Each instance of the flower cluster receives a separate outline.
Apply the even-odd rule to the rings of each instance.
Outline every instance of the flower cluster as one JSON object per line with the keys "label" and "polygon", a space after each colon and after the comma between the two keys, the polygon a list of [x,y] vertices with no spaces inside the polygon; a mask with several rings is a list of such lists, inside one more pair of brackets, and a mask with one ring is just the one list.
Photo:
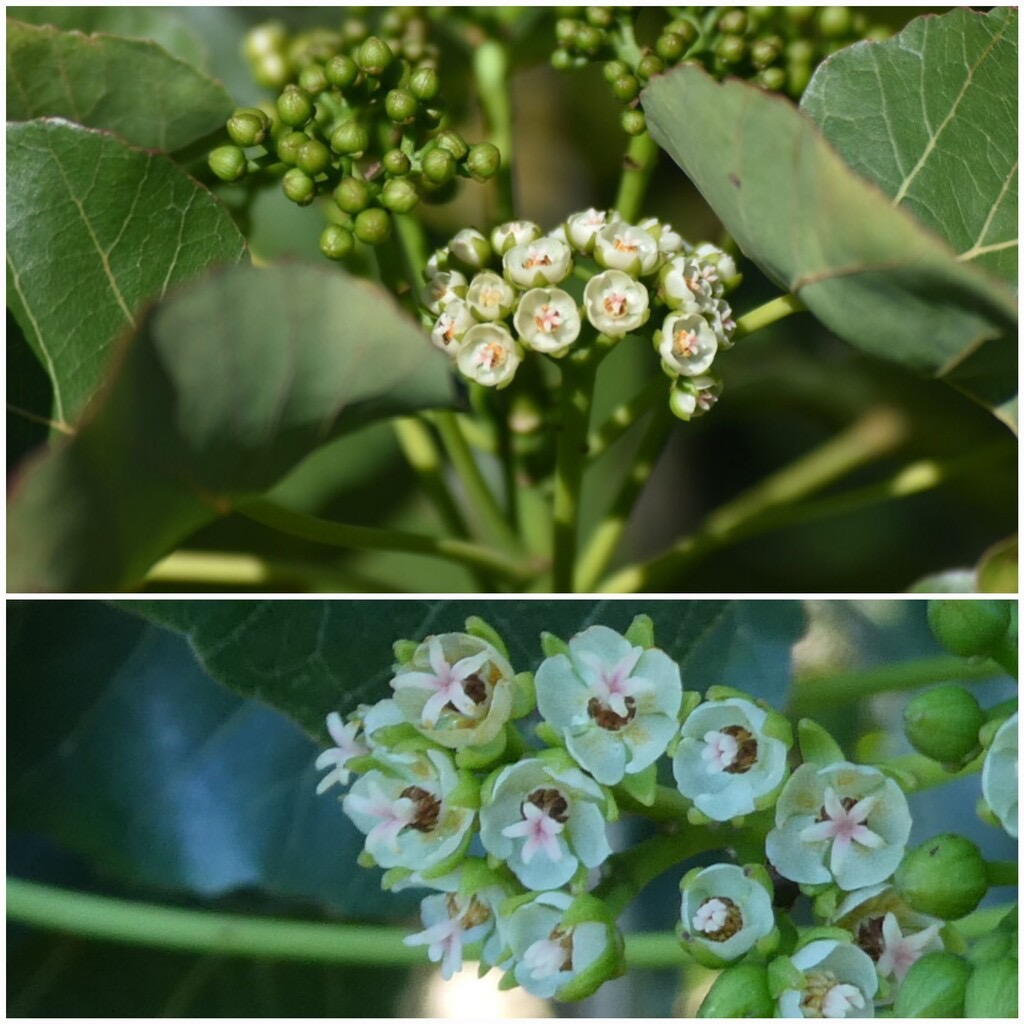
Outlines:
{"label": "flower cluster", "polygon": [[[461,969],[465,949],[539,998],[581,999],[624,970],[624,944],[615,919],[638,886],[664,869],[665,843],[677,844],[679,861],[705,849],[742,851],[743,864],[723,855],[711,866],[690,868],[680,880],[678,939],[693,960],[720,971],[701,1016],[863,1017],[917,992],[916,965],[933,970],[936,956],[949,957],[950,922],[973,910],[989,888],[985,862],[973,844],[959,836],[942,836],[908,852],[911,818],[901,783],[878,767],[849,762],[823,728],[805,719],[797,727],[799,762],[793,766],[794,730],[785,717],[739,690],[715,685],[702,695],[684,689],[679,663],[655,645],[651,620],[639,615],[624,634],[596,624],[567,640],[542,635],[544,657],[534,673],[515,670],[502,637],[480,619],[468,619],[465,630],[396,642],[390,696],[342,718],[330,713],[326,726],[335,746],[319,755],[320,791],[348,787],[341,808],[366,839],[359,863],[384,868],[384,889],[428,889],[421,906],[422,929],[407,937],[450,977]],[[985,797],[996,815],[1015,832],[1016,718],[986,739]],[[667,833],[614,853],[608,826],[625,809],[669,824]],[[803,894],[815,925],[799,928],[779,914]]]}
{"label": "flower cluster", "polygon": [[660,306],[653,341],[665,372],[674,382],[672,407],[685,420],[709,408],[721,391],[720,381],[709,372],[718,351],[730,348],[735,321],[724,295],[740,281],[733,258],[708,242],[692,246],[668,225],[651,218],[633,226],[613,212],[591,209],[574,214],[546,236],[534,222],[518,221],[499,225],[487,236],[475,229],[460,230],[428,263],[421,304],[432,342],[449,356],[464,378],[491,388],[509,385],[528,351],[560,358],[599,335],[612,342],[642,330]]}

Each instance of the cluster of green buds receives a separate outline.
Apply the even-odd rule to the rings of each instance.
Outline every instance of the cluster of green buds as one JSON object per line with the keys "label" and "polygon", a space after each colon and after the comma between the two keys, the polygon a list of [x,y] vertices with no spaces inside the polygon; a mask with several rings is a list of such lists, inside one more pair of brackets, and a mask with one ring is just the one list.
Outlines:
{"label": "cluster of green buds", "polygon": [[640,135],[646,128],[643,112],[638,108],[639,94],[650,78],[680,63],[697,63],[719,78],[729,75],[751,80],[770,91],[783,91],[797,99],[803,92],[817,63],[836,50],[862,38],[884,38],[886,29],[872,26],[863,11],[842,7],[750,7],[679,7],[642,10],[659,12],[657,31],[644,46],[636,38],[638,8],[626,7],[560,8],[555,28],[557,47],[550,58],[554,67],[565,72],[595,61],[604,61],[604,77],[613,96],[625,108],[620,122],[628,135]]}
{"label": "cluster of green buds", "polygon": [[484,182],[498,171],[502,157],[491,143],[468,144],[458,132],[445,128],[436,48],[427,39],[428,22],[412,8],[392,8],[383,15],[378,35],[372,35],[364,19],[351,19],[339,30],[319,29],[290,38],[282,24],[271,22],[252,29],[244,47],[258,83],[280,91],[276,101],[234,111],[226,124],[231,143],[211,152],[209,165],[219,179],[234,183],[260,170],[279,177],[285,196],[302,207],[322,196],[332,196],[331,222],[321,236],[320,249],[329,259],[340,260],[351,254],[356,239],[372,246],[386,241],[391,232],[391,214],[409,213],[423,197],[446,198],[458,176]]}
{"label": "cluster of green buds", "polygon": [[527,220],[500,224],[487,236],[474,228],[460,231],[429,259],[420,300],[433,343],[448,355],[464,379],[489,387],[508,387],[526,354],[531,351],[557,359],[600,336],[612,343],[643,330],[657,307],[662,308],[652,340],[664,370],[672,381],[670,405],[678,417],[688,420],[712,407],[721,391],[721,382],[710,370],[717,353],[731,347],[735,322],[725,296],[740,280],[733,257],[707,242],[692,246],[668,225],[652,218],[630,225],[613,212],[591,209],[574,214],[545,236],[540,226]]}
{"label": "cluster of green buds", "polygon": [[[335,746],[319,756],[320,792],[352,783],[341,808],[366,839],[359,863],[384,868],[384,889],[422,889],[422,930],[407,937],[450,977],[461,969],[465,947],[473,943],[483,968],[503,971],[502,987],[518,985],[540,998],[580,999],[624,971],[624,941],[615,922],[643,877],[652,878],[665,867],[660,852],[653,870],[643,868],[646,839],[631,850],[614,852],[608,826],[626,809],[665,822],[685,861],[688,849],[721,849],[721,862],[687,871],[680,881],[678,940],[695,961],[720,971],[700,1016],[852,1017],[937,996],[952,977],[961,1011],[971,977],[994,957],[979,949],[974,960],[952,922],[973,910],[989,888],[987,866],[974,844],[959,836],[939,836],[908,852],[911,816],[898,773],[848,761],[827,731],[806,718],[794,729],[783,715],[742,691],[714,685],[704,695],[684,689],[680,666],[655,644],[652,620],[638,615],[624,634],[594,624],[566,641],[545,632],[537,671],[515,671],[503,638],[480,618],[467,619],[465,631],[396,642],[390,697],[326,721]],[[798,929],[786,913],[802,893],[814,924]],[[1007,760],[1007,750],[993,741],[989,754]],[[728,852],[739,848],[746,862],[737,864]]]}

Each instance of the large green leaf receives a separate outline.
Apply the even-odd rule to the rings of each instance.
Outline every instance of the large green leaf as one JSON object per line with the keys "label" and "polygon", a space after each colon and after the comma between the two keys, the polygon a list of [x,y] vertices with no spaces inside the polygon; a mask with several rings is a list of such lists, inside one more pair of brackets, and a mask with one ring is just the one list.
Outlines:
{"label": "large green leaf", "polygon": [[[8,824],[52,836],[107,876],[136,885],[182,891],[208,898],[241,889],[306,900],[353,916],[398,915],[408,910],[410,901],[382,895],[370,875],[355,868],[362,841],[330,796],[317,796],[316,745],[282,715],[255,701],[243,699],[211,681],[196,662],[184,639],[100,602],[72,602],[13,602],[8,609],[8,712],[19,724],[8,746]],[[39,713],[39,694],[47,694],[47,713]]]}
{"label": "large green leaf", "polygon": [[222,128],[233,103],[221,84],[166,52],[154,42],[104,35],[89,36],[48,27],[38,27],[7,19],[7,120],[25,121],[43,117],[63,117],[88,127],[112,131],[134,146],[173,152]]}
{"label": "large green leaf", "polygon": [[390,693],[388,683],[392,676],[392,644],[397,638],[422,639],[430,633],[462,630],[468,615],[482,616],[504,636],[516,671],[535,669],[541,660],[540,635],[543,630],[568,638],[590,624],[600,623],[624,632],[635,615],[643,613],[654,619],[656,643],[680,662],[685,688],[703,690],[716,683],[738,686],[782,706],[789,681],[791,648],[803,631],[803,613],[799,602],[659,601],[430,601],[426,600],[182,601],[143,601],[129,601],[124,607],[186,634],[208,673],[243,696],[256,697],[287,713],[312,735],[324,738],[324,716],[333,709],[347,712],[361,702],[374,702]]}
{"label": "large green leaf", "polygon": [[64,426],[72,424],[100,384],[116,336],[136,324],[143,303],[161,298],[170,287],[193,278],[212,265],[237,262],[245,255],[245,241],[216,199],[164,156],[129,147],[111,135],[58,120],[12,123],[7,126],[7,299],[27,339],[52,380],[54,391],[53,419]]}
{"label": "large green leaf", "polygon": [[697,67],[681,67],[654,80],[642,96],[652,135],[696,184],[744,252],[784,289],[795,293],[822,322],[841,337],[868,352],[930,374],[948,373],[985,342],[1016,332],[1016,299],[1008,286],[980,267],[959,260],[950,247],[854,172],[824,140],[813,123],[786,100],[739,81],[716,82]]}
{"label": "large green leaf", "polygon": [[380,417],[445,403],[451,395],[447,363],[425,340],[420,329],[380,289],[327,268],[289,266],[265,269],[241,267],[218,272],[174,294],[147,313],[125,353],[113,381],[70,444],[29,462],[15,484],[8,512],[8,586],[14,590],[106,590],[136,584],[148,568],[196,528],[230,512],[236,500],[264,493],[313,450],[335,436]]}
{"label": "large green leaf", "polygon": [[983,14],[965,9],[916,19],[889,41],[860,43],[837,52],[817,69],[800,104],[849,166],[914,214],[916,218],[949,243],[961,262],[974,262],[1016,286],[1018,258],[1017,10],[1004,6]]}

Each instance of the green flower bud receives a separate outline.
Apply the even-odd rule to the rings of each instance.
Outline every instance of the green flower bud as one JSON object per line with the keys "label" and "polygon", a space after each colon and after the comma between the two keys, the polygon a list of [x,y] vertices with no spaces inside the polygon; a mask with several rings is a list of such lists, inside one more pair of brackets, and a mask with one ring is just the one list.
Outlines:
{"label": "green flower bud", "polygon": [[686,42],[683,37],[674,33],[665,32],[656,40],[655,51],[658,56],[667,63],[674,63],[680,58],[687,48]]}
{"label": "green flower bud", "polygon": [[628,64],[620,60],[613,60],[606,63],[603,67],[602,72],[606,81],[610,84],[624,75],[629,74],[631,70]]}
{"label": "green flower bud", "polygon": [[309,140],[304,133],[296,131],[290,131],[279,137],[276,143],[276,151],[279,158],[282,162],[292,165],[296,164],[301,147]]}
{"label": "green flower bud", "polygon": [[307,205],[312,202],[316,194],[316,188],[314,180],[297,166],[286,172],[282,180],[282,187],[285,195],[292,201],[300,205]]}
{"label": "green flower bud", "polygon": [[595,26],[586,24],[580,24],[577,29],[574,41],[575,48],[582,53],[591,56],[596,55],[603,45],[605,40],[604,32]]}
{"label": "green flower bud", "polygon": [[741,35],[746,31],[748,23],[747,14],[743,8],[737,7],[729,10],[719,18],[717,28],[724,34]]}
{"label": "green flower bud", "polygon": [[327,226],[322,233],[319,242],[321,251],[329,260],[341,260],[348,256],[354,247],[354,239],[352,234],[346,227],[331,224]]}
{"label": "green flower bud", "polygon": [[786,84],[786,73],[782,68],[774,67],[768,67],[758,73],[757,80],[765,90],[776,92],[784,88]]}
{"label": "green flower bud", "polygon": [[1018,959],[1010,957],[977,965],[966,984],[964,1017],[995,1018],[1018,1018]]}
{"label": "green flower bud", "polygon": [[424,157],[422,163],[422,173],[427,180],[436,184],[444,184],[452,180],[455,176],[457,167],[455,157],[444,148],[438,147],[430,150]]}
{"label": "green flower bud", "polygon": [[661,73],[665,70],[665,65],[663,60],[654,54],[648,54],[641,59],[637,66],[636,73],[641,80],[645,81],[654,76]]}
{"label": "green flower bud", "polygon": [[773,1016],[774,1002],[768,990],[768,974],[765,966],[756,964],[740,964],[726,969],[720,973],[702,1003],[697,1013],[697,1018],[767,1018]]}
{"label": "green flower bud", "polygon": [[330,163],[331,155],[327,147],[315,139],[309,139],[299,147],[296,160],[296,166],[309,175],[314,177],[326,170]]}
{"label": "green flower bud", "polygon": [[227,122],[227,131],[233,142],[242,147],[254,146],[263,143],[271,128],[271,120],[263,111],[256,108],[244,108],[235,111]]}
{"label": "green flower bud", "polygon": [[904,727],[908,739],[917,751],[943,764],[957,766],[969,760],[979,750],[978,733],[985,722],[985,715],[975,697],[961,686],[947,685],[934,688],[916,697],[908,703],[904,711]]}
{"label": "green flower bud", "polygon": [[435,146],[448,152],[458,161],[462,161],[468,156],[469,146],[458,132],[450,129],[438,134],[434,140]]}
{"label": "green flower bud", "polygon": [[327,82],[332,86],[341,90],[349,88],[356,80],[359,74],[359,68],[355,61],[350,56],[339,54],[330,58],[325,65],[324,72]]}
{"label": "green flower bud", "polygon": [[641,110],[628,110],[623,112],[621,119],[621,125],[626,134],[632,136],[637,136],[642,134],[646,129],[646,121],[645,116]]}
{"label": "green flower bud", "polygon": [[287,43],[287,31],[283,23],[276,21],[270,21],[255,26],[247,32],[243,44],[243,52],[247,60],[254,62],[269,53],[281,52]]}
{"label": "green flower bud", "polygon": [[946,951],[937,951],[925,955],[911,966],[899,988],[894,1008],[896,1017],[926,1018],[941,1017],[963,1017],[965,991],[971,972],[971,966],[960,957]]}
{"label": "green flower bud", "polygon": [[380,199],[381,204],[387,209],[395,213],[409,213],[419,202],[419,195],[414,185],[409,180],[397,179],[388,179],[383,188]]}
{"label": "green flower bud", "polygon": [[[798,64],[813,64],[815,57],[815,51],[814,44],[808,39],[799,38],[790,42],[786,48],[786,56],[788,61]],[[811,8],[812,11],[816,9]]]}
{"label": "green flower bud", "polygon": [[750,54],[752,63],[759,68],[765,68],[772,64],[780,57],[782,50],[782,40],[776,36],[769,36],[757,40],[752,44]]}
{"label": "green flower bud", "polygon": [[852,29],[852,14],[847,6],[825,6],[819,9],[818,18],[818,26],[821,34],[827,38],[837,38],[849,35]]}
{"label": "green flower bud", "polygon": [[372,199],[372,195],[369,185],[361,179],[348,176],[342,179],[332,193],[336,205],[344,212],[353,215],[359,213],[368,207]]}
{"label": "green flower bud", "polygon": [[812,67],[810,63],[801,63],[791,62],[786,66],[787,88],[789,96],[800,97],[809,83],[812,73]]}
{"label": "green flower bud", "polygon": [[306,125],[312,117],[314,109],[311,98],[304,90],[294,85],[288,85],[277,101],[277,107],[279,115],[283,123],[296,128],[300,128]]}
{"label": "green flower bud", "polygon": [[408,124],[415,118],[418,108],[418,102],[411,92],[404,89],[391,89],[385,97],[385,111],[389,119],[399,124]]}
{"label": "green flower bud", "polygon": [[301,88],[311,95],[315,95],[327,90],[328,84],[324,67],[318,64],[312,64],[302,69],[299,74],[298,83]]}
{"label": "green flower bud", "polygon": [[905,856],[894,876],[895,889],[915,911],[947,920],[956,920],[973,911],[988,890],[986,863],[977,846],[965,837],[954,834],[944,834],[927,841]]}
{"label": "green flower bud", "polygon": [[575,42],[577,31],[581,24],[577,19],[568,17],[558,19],[555,26],[555,34],[558,44],[563,47],[573,45]]}
{"label": "green flower bud", "polygon": [[382,159],[382,163],[385,170],[391,176],[399,177],[407,175],[411,169],[411,162],[408,156],[399,149],[393,149],[385,153]]}
{"label": "green flower bud", "polygon": [[811,6],[788,6],[784,8],[788,21],[794,26],[799,26],[806,25],[814,16],[818,8]]}
{"label": "green flower bud", "polygon": [[680,36],[683,40],[686,47],[690,47],[697,39],[699,33],[695,25],[690,21],[684,18],[679,18],[668,23],[663,30],[663,34],[671,34]]}
{"label": "green flower bud", "polygon": [[990,654],[1005,639],[1010,623],[1010,602],[993,600],[942,600],[928,602],[928,620],[932,631],[938,641],[951,652],[963,658]]}
{"label": "green flower bud", "polygon": [[552,53],[550,60],[551,65],[556,71],[566,72],[572,70],[575,66],[575,60],[568,50],[561,48],[557,48]]}
{"label": "green flower bud", "polygon": [[357,63],[366,74],[378,77],[389,67],[394,59],[394,53],[385,41],[375,36],[370,36],[360,46],[356,57]]}
{"label": "green flower bud", "polygon": [[340,155],[358,154],[366,150],[369,145],[369,133],[365,127],[355,120],[350,120],[341,124],[335,129],[330,138],[330,145],[333,150]]}
{"label": "green flower bud", "polygon": [[387,212],[379,208],[370,208],[364,210],[357,215],[354,222],[354,231],[356,238],[368,245],[378,245],[388,240],[391,234],[391,220]]}
{"label": "green flower bud", "polygon": [[487,142],[474,145],[470,148],[466,161],[466,165],[472,177],[479,182],[487,180],[497,173],[501,164],[501,155],[497,147]]}
{"label": "green flower bud", "polygon": [[631,74],[625,74],[611,83],[611,92],[616,99],[623,103],[629,103],[639,94],[640,88],[640,84],[637,78]]}
{"label": "green flower bud", "polygon": [[437,70],[431,67],[422,67],[413,72],[408,83],[409,90],[416,99],[423,101],[432,101],[440,94],[440,78]]}
{"label": "green flower bud", "polygon": [[247,159],[243,150],[237,146],[223,146],[215,149],[209,154],[208,163],[211,170],[219,179],[228,182],[237,182],[246,174]]}
{"label": "green flower bud", "polygon": [[608,28],[612,25],[614,18],[613,8],[609,7],[587,7],[585,16],[588,24],[597,28]]}
{"label": "green flower bud", "polygon": [[264,55],[253,65],[252,70],[253,76],[258,85],[269,90],[279,90],[285,87],[292,75],[292,67],[284,54],[275,52]]}
{"label": "green flower bud", "polygon": [[747,51],[746,43],[743,38],[737,35],[723,35],[715,48],[715,55],[726,65],[734,65],[739,63],[745,58]]}

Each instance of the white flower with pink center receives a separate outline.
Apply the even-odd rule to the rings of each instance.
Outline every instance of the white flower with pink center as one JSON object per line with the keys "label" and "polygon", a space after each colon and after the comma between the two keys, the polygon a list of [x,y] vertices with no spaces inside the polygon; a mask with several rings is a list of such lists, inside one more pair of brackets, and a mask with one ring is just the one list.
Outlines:
{"label": "white flower with pink center", "polygon": [[655,270],[659,262],[660,254],[657,241],[651,234],[641,228],[625,224],[610,224],[598,232],[594,245],[594,259],[602,266],[623,271],[634,277],[648,274]]}
{"label": "white flower with pink center", "polygon": [[335,784],[344,786],[348,784],[351,772],[346,768],[347,763],[354,758],[364,755],[368,752],[368,748],[356,739],[360,723],[355,721],[344,724],[339,714],[331,711],[326,718],[327,730],[336,746],[320,753],[315,763],[316,770],[332,769],[320,781],[315,791],[319,795]]}
{"label": "white flower with pink center", "polygon": [[581,329],[581,318],[575,302],[567,292],[556,288],[536,288],[528,291],[522,296],[513,320],[515,328],[521,340],[528,348],[551,355],[561,354],[567,350],[578,337]]}
{"label": "white flower with pink center", "polygon": [[489,658],[489,653],[486,649],[450,665],[446,659],[441,642],[437,637],[431,637],[426,641],[431,671],[409,671],[396,676],[392,681],[392,687],[396,692],[408,689],[426,690],[430,694],[421,711],[420,723],[430,729],[436,724],[443,710],[449,705],[466,717],[477,717],[481,712],[480,706],[466,691],[466,682],[475,676]]}
{"label": "white flower with pink center", "polygon": [[944,948],[938,934],[939,924],[933,923],[922,930],[905,936],[894,913],[890,912],[885,915],[882,924],[882,952],[876,963],[878,973],[883,977],[895,976],[897,981],[902,982],[910,968],[926,953]]}
{"label": "white flower with pink center", "polygon": [[714,331],[703,316],[695,313],[686,314],[674,313],[665,319],[660,335],[656,333],[654,340],[667,371],[689,377],[702,376],[710,367],[718,351],[718,342]]}
{"label": "white flower with pink center", "polygon": [[878,978],[872,961],[864,951],[851,943],[832,940],[816,940],[797,950],[790,958],[791,964],[804,975],[802,985],[784,991],[779,995],[776,1016],[787,1018],[819,1018],[836,1019],[873,1016],[873,1000],[878,988]]}
{"label": "white flower with pink center", "polygon": [[506,278],[521,289],[557,285],[572,272],[572,252],[568,244],[556,238],[547,236],[508,249],[503,256],[503,265]]}
{"label": "white flower with pink center", "polygon": [[616,223],[622,220],[616,211],[607,211],[591,208],[569,216],[565,224],[565,234],[570,244],[580,253],[587,255],[592,253],[598,232],[609,224]]}
{"label": "white flower with pink center", "polygon": [[649,295],[646,287],[621,270],[612,269],[596,275],[589,280],[584,291],[584,305],[588,319],[595,329],[609,337],[620,337],[640,327],[648,318]]}
{"label": "white flower with pink center", "polygon": [[414,822],[416,815],[416,805],[412,799],[401,796],[394,798],[385,793],[375,780],[369,779],[366,794],[352,793],[345,799],[345,809],[378,821],[367,833],[366,848],[373,855],[382,847],[396,853],[399,848],[397,840],[402,830]]}
{"label": "white flower with pink center", "polygon": [[520,348],[505,326],[501,324],[479,324],[466,332],[456,357],[456,363],[461,373],[467,378],[485,386],[501,388],[511,383],[522,357]]}
{"label": "white flower with pink center", "polygon": [[865,823],[876,802],[875,797],[866,797],[856,801],[851,797],[841,799],[832,788],[826,788],[823,797],[822,820],[806,827],[800,834],[801,841],[808,843],[823,841],[831,842],[831,852],[830,865],[833,876],[839,872],[850,851],[851,844],[856,843],[865,848],[877,849],[885,845],[884,839],[867,827]]}
{"label": "white flower with pink center", "polygon": [[554,863],[560,861],[563,853],[557,837],[565,829],[565,823],[549,815],[548,811],[528,801],[522,805],[523,820],[502,829],[502,835],[509,838],[525,838],[520,855],[524,864],[528,864],[539,851]]}
{"label": "white flower with pink center", "polygon": [[467,280],[463,274],[457,271],[442,271],[430,278],[422,290],[420,296],[421,303],[433,316],[439,316],[452,301],[463,298],[466,294]]}

